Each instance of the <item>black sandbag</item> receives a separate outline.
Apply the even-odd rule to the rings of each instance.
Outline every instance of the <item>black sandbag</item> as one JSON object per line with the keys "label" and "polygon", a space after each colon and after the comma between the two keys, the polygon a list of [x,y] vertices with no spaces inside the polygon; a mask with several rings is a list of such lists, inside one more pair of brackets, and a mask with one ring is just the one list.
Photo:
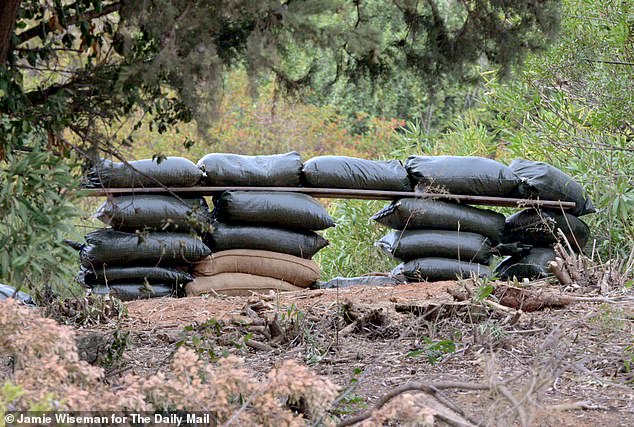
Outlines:
{"label": "black sandbag", "polygon": [[401,230],[390,233],[375,243],[379,247],[394,257],[403,261],[408,261],[419,258],[433,257],[448,258],[483,264],[488,263],[492,255],[490,241],[485,237],[476,233],[457,231],[435,230]]}
{"label": "black sandbag", "polygon": [[294,151],[284,154],[251,156],[234,154],[218,153],[208,154],[198,161],[198,165],[206,174],[205,183],[210,186],[266,186],[295,187],[299,186],[302,163],[299,153]]}
{"label": "black sandbag", "polygon": [[159,267],[145,267],[141,266],[129,267],[104,267],[88,268],[82,266],[77,275],[77,281],[82,284],[87,285],[124,283],[135,283],[168,284],[173,286],[186,284],[194,280],[193,276],[186,272],[174,269]]}
{"label": "black sandbag", "polygon": [[167,266],[181,265],[196,262],[207,256],[211,253],[208,247],[200,240],[187,234],[166,232],[129,233],[107,229],[101,229],[88,234],[85,243],[80,252],[82,266],[94,268],[101,265],[116,266],[134,266],[138,265]]}
{"label": "black sandbag", "polygon": [[521,256],[525,255],[529,253],[533,246],[528,244],[525,244],[521,242],[516,241],[509,243],[501,243],[492,248],[492,253],[497,256],[516,255]]}
{"label": "black sandbag", "polygon": [[508,167],[492,159],[468,156],[410,156],[406,161],[405,166],[414,186],[423,186],[428,192],[436,190],[452,194],[465,195],[496,196],[501,197],[509,195],[521,184],[522,180]]}
{"label": "black sandbag", "polygon": [[393,276],[385,275],[375,276],[370,275],[366,276],[362,276],[349,278],[337,277],[325,282],[317,282],[311,286],[311,289],[322,289],[345,288],[357,286],[377,286],[396,285],[404,283],[403,280]]}
{"label": "black sandbag", "polygon": [[179,292],[176,289],[169,285],[161,284],[155,284],[151,285],[134,283],[130,284],[121,283],[107,286],[101,285],[90,288],[90,294],[106,296],[107,295],[118,298],[123,301],[129,301],[143,299],[165,297],[173,297],[178,296]]}
{"label": "black sandbag", "polygon": [[142,194],[113,197],[107,199],[98,209],[94,217],[118,230],[168,230],[172,231],[179,230],[195,230],[199,231],[206,230],[212,222],[212,216],[208,206],[203,197],[184,199],[169,195]]}
{"label": "black sandbag", "polygon": [[324,207],[313,198],[305,194],[284,192],[262,192],[228,191],[214,199],[214,214],[220,222],[232,224],[254,224],[302,230],[320,230],[335,226],[334,222]]}
{"label": "black sandbag", "polygon": [[302,170],[302,176],[306,186],[322,188],[340,188],[397,191],[412,191],[407,172],[399,160],[378,161],[342,156],[319,156],[306,161]]}
{"label": "black sandbag", "polygon": [[538,210],[530,208],[520,211],[506,218],[503,242],[507,243],[514,242],[520,242],[531,245],[544,247],[552,245],[561,240],[557,230],[561,229],[566,238],[574,250],[581,251],[587,243],[590,236],[590,229],[583,221],[570,214],[552,210]]}
{"label": "black sandbag", "polygon": [[214,252],[233,249],[259,249],[288,254],[309,259],[322,248],[328,245],[328,241],[313,231],[292,231],[276,228],[245,225],[239,226],[220,223],[215,223],[213,232],[205,236],[205,241]]}
{"label": "black sandbag", "polygon": [[455,230],[478,233],[489,238],[492,243],[498,243],[502,237],[505,219],[503,215],[493,211],[449,202],[428,199],[412,198],[405,198],[392,203],[371,217],[381,224],[398,230],[407,229],[422,229]]}
{"label": "black sandbag", "polygon": [[22,303],[26,305],[35,307],[36,305],[31,296],[25,292],[19,291],[16,294],[16,288],[0,283],[0,301],[6,300],[10,298],[13,298]]}
{"label": "black sandbag", "polygon": [[546,163],[520,159],[516,159],[508,167],[529,184],[518,188],[522,197],[531,198],[537,197],[543,200],[553,200],[575,202],[577,207],[569,211],[574,215],[579,216],[590,213],[596,212],[595,208],[584,188],[571,177],[553,166]]}
{"label": "black sandbag", "polygon": [[203,175],[202,171],[191,161],[182,157],[169,157],[161,159],[147,159],[132,161],[127,163],[105,160],[90,169],[87,176],[87,187],[155,187],[166,186],[183,187],[196,186],[201,182]]}
{"label": "black sandbag", "polygon": [[495,274],[502,279],[505,280],[516,278],[520,280],[525,279],[533,280],[545,277],[551,275],[548,264],[556,259],[556,252],[551,248],[533,248],[530,253],[524,256],[517,256],[509,257],[504,260],[496,267]]}
{"label": "black sandbag", "polygon": [[421,258],[400,264],[392,270],[391,275],[404,275],[408,281],[426,281],[430,282],[448,280],[454,280],[462,278],[468,278],[474,275],[478,277],[487,277],[490,273],[487,266],[476,263],[465,262],[446,258],[431,257],[429,258]]}

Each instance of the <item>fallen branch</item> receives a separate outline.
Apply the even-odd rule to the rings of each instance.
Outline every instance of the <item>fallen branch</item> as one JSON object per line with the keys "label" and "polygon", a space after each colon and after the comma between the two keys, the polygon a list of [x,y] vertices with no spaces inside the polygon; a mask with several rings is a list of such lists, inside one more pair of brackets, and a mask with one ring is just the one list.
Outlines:
{"label": "fallen branch", "polygon": [[[404,393],[412,391],[419,391],[437,398],[438,390],[449,389],[478,390],[490,390],[490,385],[486,384],[455,382],[437,383],[427,384],[419,382],[412,382],[399,387],[384,395],[374,406],[374,407],[355,416],[342,421],[336,427],[343,427],[353,425],[363,421],[371,417],[374,412],[380,409],[391,400]],[[457,412],[462,416],[469,421],[470,424],[457,424],[453,423],[452,425],[461,425],[459,426],[469,425],[478,426],[480,422],[471,419],[461,410],[454,405],[442,398],[437,400],[442,403],[450,409]],[[446,418],[444,422],[450,422]]]}
{"label": "fallen branch", "polygon": [[562,308],[577,301],[577,299],[569,296],[565,296],[541,290],[536,291],[532,290],[519,288],[507,285],[497,285],[494,290],[494,294],[498,299],[500,304],[504,306],[509,307],[526,312],[531,312],[541,310],[545,308]]}
{"label": "fallen branch", "polygon": [[256,350],[265,351],[274,351],[273,347],[270,346],[264,343],[250,339],[245,339],[244,341],[245,345],[252,348]]}

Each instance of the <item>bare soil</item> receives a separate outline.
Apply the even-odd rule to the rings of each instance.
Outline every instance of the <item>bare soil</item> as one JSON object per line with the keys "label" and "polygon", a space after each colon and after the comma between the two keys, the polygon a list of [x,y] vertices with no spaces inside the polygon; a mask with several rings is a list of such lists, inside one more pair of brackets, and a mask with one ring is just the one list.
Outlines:
{"label": "bare soil", "polygon": [[[317,372],[328,377],[346,391],[335,411],[341,419],[372,406],[379,398],[397,387],[411,382],[434,383],[454,381],[466,384],[443,393],[469,417],[487,425],[520,425],[520,415],[533,426],[634,426],[634,388],[629,363],[634,364],[634,299],[630,292],[618,291],[606,296],[572,294],[579,300],[562,308],[525,312],[483,303],[472,295],[466,300],[455,297],[466,289],[463,283],[439,282],[377,287],[361,287],[336,290],[312,290],[245,297],[206,297],[141,300],[127,303],[128,316],[119,322],[77,330],[81,335],[97,331],[111,334],[115,329],[128,334],[128,343],[123,358],[108,370],[112,378],[130,371],[149,376],[167,368],[177,345],[190,345],[206,355],[238,354],[257,377],[284,359],[292,358],[308,364]],[[468,391],[470,384],[498,384],[504,381],[514,400],[502,396],[498,388],[482,391]],[[442,349],[439,341],[456,347]],[[194,345],[192,336],[200,337],[200,344]]]}

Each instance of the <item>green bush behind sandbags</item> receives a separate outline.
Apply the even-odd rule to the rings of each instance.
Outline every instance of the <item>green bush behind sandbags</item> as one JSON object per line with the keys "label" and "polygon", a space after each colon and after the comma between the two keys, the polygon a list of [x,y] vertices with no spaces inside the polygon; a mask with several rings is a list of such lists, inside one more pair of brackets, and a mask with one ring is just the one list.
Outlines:
{"label": "green bush behind sandbags", "polygon": [[172,231],[179,230],[186,231],[191,230],[206,231],[212,222],[212,215],[203,197],[191,198],[182,198],[170,195],[146,194],[138,194],[113,197],[109,197],[97,210],[94,216],[101,221],[115,229],[124,231],[147,230],[155,230]]}
{"label": "green bush behind sandbags", "polygon": [[427,187],[458,195],[475,195],[504,197],[512,193],[522,182],[521,178],[516,175],[510,168],[492,159],[468,156],[410,156],[406,161],[405,166],[412,182],[412,185],[417,186]]}
{"label": "green bush behind sandbags", "polygon": [[493,244],[500,242],[503,235],[505,220],[503,215],[493,211],[449,202],[428,199],[412,198],[405,198],[394,202],[375,214],[372,218],[381,224],[397,230],[426,229],[453,230],[477,233],[489,238]]}
{"label": "green bush behind sandbags", "polygon": [[210,186],[265,186],[296,187],[300,185],[300,177],[302,166],[300,154],[295,151],[283,154],[253,156],[223,153],[214,153],[208,154],[198,161],[198,166],[206,172],[205,183]]}
{"label": "green bush behind sandbags", "polygon": [[203,178],[203,172],[191,161],[182,157],[168,157],[163,159],[147,159],[132,161],[126,163],[104,160],[90,169],[87,174],[87,187],[97,188],[102,187],[110,188],[121,187],[158,187],[162,186],[184,187],[197,186]]}
{"label": "green bush behind sandbags", "polygon": [[227,191],[214,198],[214,215],[218,221],[229,224],[256,224],[266,226],[281,227],[299,230],[322,230],[334,226],[334,221],[323,206],[313,198],[305,194],[285,192],[259,192],[237,191]]}
{"label": "green bush behind sandbags", "polygon": [[595,207],[583,187],[572,179],[573,178],[553,166],[543,162],[538,162],[520,159],[516,159],[510,164],[509,168],[517,175],[525,181],[528,185],[518,187],[520,196],[527,198],[533,198],[537,197],[543,200],[553,200],[575,202],[577,207],[569,212],[576,216],[597,212]]}
{"label": "green bush behind sandbags", "polygon": [[391,274],[397,276],[402,275],[409,281],[427,281],[432,282],[437,281],[463,279],[468,278],[474,275],[478,277],[486,277],[490,275],[489,266],[461,261],[453,259],[434,257],[420,258],[400,264],[392,270]]}
{"label": "green bush behind sandbags", "polygon": [[81,248],[80,253],[81,264],[86,267],[94,267],[103,265],[112,266],[135,266],[142,265],[163,266],[186,265],[198,261],[211,253],[210,249],[200,240],[188,234],[167,232],[130,233],[108,229],[102,229],[89,233],[86,237],[86,244]]}
{"label": "green bush behind sandbags", "polygon": [[318,234],[311,231],[291,231],[278,228],[248,225],[232,225],[221,223],[215,223],[212,232],[204,236],[204,240],[214,252],[233,249],[257,249],[283,253],[309,259],[322,248],[328,245],[328,241]]}
{"label": "green bush behind sandbags", "polygon": [[556,259],[556,252],[551,248],[545,248],[537,247],[531,249],[529,254],[522,256],[515,256],[509,257],[502,261],[495,269],[495,274],[502,279],[505,280],[516,278],[520,280],[525,279],[533,280],[545,277],[551,274],[548,265],[552,261]]}
{"label": "green bush behind sandbags", "polygon": [[479,234],[459,231],[435,230],[400,230],[388,234],[374,244],[381,248],[394,257],[403,261],[409,261],[419,258],[433,257],[448,258],[483,264],[488,263],[492,256],[492,250],[489,239]]}
{"label": "green bush behind sandbags", "polygon": [[320,156],[308,160],[304,165],[302,171],[302,177],[306,187],[327,188],[336,188],[395,191],[411,191],[411,186],[407,172],[399,160],[378,161],[344,156]]}
{"label": "green bush behind sandbags", "polygon": [[561,229],[564,235],[574,250],[578,251],[582,251],[589,239],[590,235],[590,229],[584,222],[573,215],[552,210],[539,210],[530,208],[522,210],[506,218],[503,240],[504,243],[520,242],[526,244],[539,247],[545,247],[553,245],[561,240],[557,230]]}

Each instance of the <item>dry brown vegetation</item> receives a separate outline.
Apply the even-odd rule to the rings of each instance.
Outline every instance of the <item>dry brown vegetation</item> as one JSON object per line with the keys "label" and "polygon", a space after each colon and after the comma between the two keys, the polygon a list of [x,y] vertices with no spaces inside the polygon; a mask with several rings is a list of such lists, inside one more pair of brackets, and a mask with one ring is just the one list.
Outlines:
{"label": "dry brown vegetation", "polygon": [[421,283],[389,287],[364,287],[236,297],[157,299],[121,304],[91,299],[58,304],[48,311],[58,322],[12,302],[1,303],[0,318],[4,381],[21,386],[18,394],[3,390],[1,410],[49,408],[89,410],[202,410],[212,412],[216,424],[255,425],[625,425],[634,424],[632,383],[634,297],[622,284],[566,287],[546,281],[525,284],[466,282]]}

